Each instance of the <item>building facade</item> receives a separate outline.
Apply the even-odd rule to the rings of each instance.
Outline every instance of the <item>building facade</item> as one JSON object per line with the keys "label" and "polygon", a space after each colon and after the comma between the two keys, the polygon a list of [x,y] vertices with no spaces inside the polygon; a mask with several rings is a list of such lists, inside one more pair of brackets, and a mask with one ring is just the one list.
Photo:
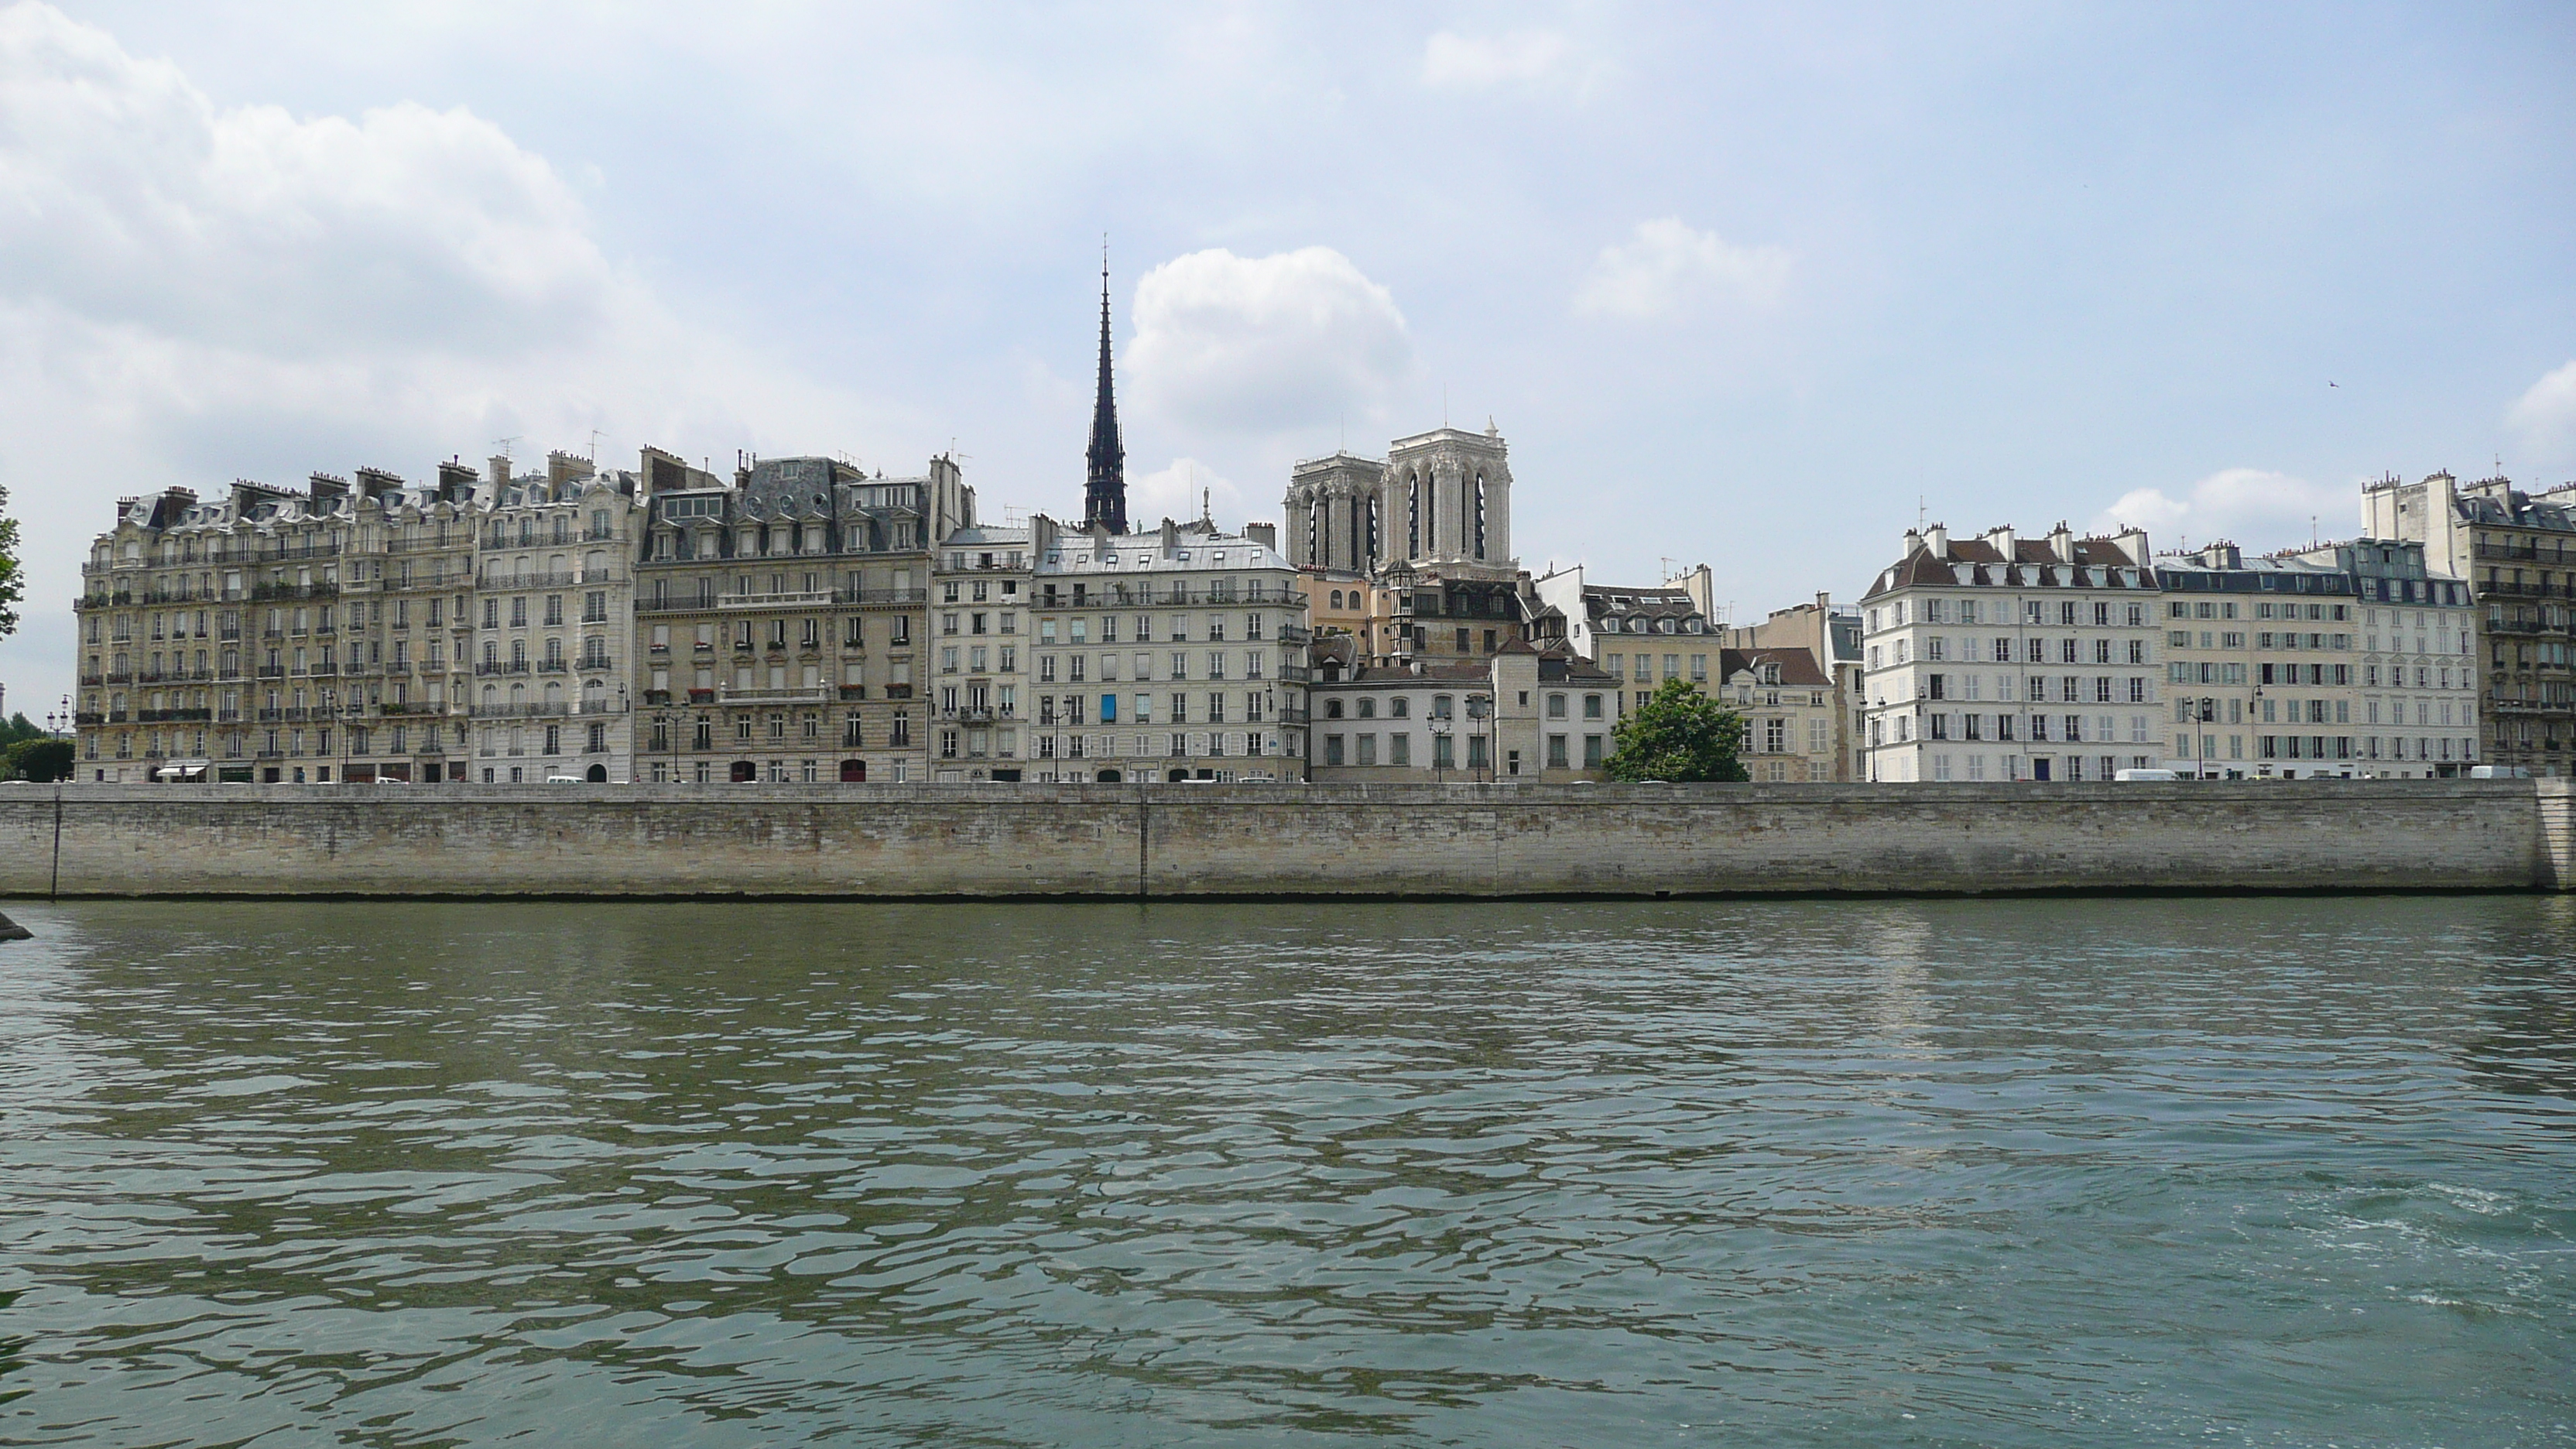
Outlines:
{"label": "building facade", "polygon": [[120,501],[116,524],[94,542],[75,616],[81,684],[75,715],[80,778],[99,781],[436,782],[466,778],[463,665],[468,657],[477,503],[473,469],[449,466],[435,488],[414,489],[383,469],[360,469],[355,482],[317,473],[304,493],[242,480],[212,502],[182,488]]}
{"label": "building facade", "polygon": [[1026,687],[1034,707],[1026,769],[1039,781],[1115,783],[1192,780],[1304,780],[1309,628],[1305,595],[1266,526],[1228,535],[1204,521],[1146,532],[1067,531],[1041,515],[1030,524],[1032,638],[1026,644]]}
{"label": "building facade", "polygon": [[2576,484],[2528,494],[2500,475],[2463,485],[2445,471],[2408,485],[2393,478],[2363,488],[2363,529],[2371,537],[2422,543],[2429,571],[2466,581],[2476,605],[2476,652],[2483,685],[2481,758],[2488,763],[2527,768],[2535,775],[2563,777],[2576,772]]}
{"label": "building facade", "polygon": [[942,783],[1013,782],[1023,779],[1026,720],[1020,708],[1026,685],[1025,627],[1034,571],[1028,527],[973,527],[954,531],[942,544],[932,580],[933,672],[924,706],[930,732],[931,778]]}
{"label": "building facade", "polygon": [[747,459],[729,482],[648,448],[641,475],[650,511],[636,572],[640,691],[638,765],[645,778],[697,783],[918,781],[926,778],[930,732],[917,674],[928,646],[928,610],[936,542],[974,524],[974,495],[951,458],[935,458],[924,475],[890,480],[834,458]]}
{"label": "building facade", "polygon": [[[1808,779],[1853,780],[1867,778],[1866,752],[1859,745],[1865,696],[1861,614],[1854,608],[1833,605],[1830,594],[1819,592],[1812,602],[1775,611],[1758,623],[1722,631],[1728,649],[1741,651],[1802,650],[1814,668],[1829,681],[1829,730],[1833,745],[1830,771],[1818,773],[1811,750]],[[1708,609],[1705,579],[1693,585]],[[1767,777],[1770,762],[1764,762],[1755,777]],[[1813,719],[1802,722],[1812,733]],[[1728,683],[1734,686],[1731,664]],[[1759,737],[1768,741],[1767,728]]]}
{"label": "building facade", "polygon": [[1617,687],[1606,673],[1559,644],[1544,649],[1520,642],[1509,643],[1488,658],[1427,660],[1385,665],[1367,662],[1347,635],[1316,640],[1312,779],[1325,783],[1554,783],[1603,779],[1618,710]]}
{"label": "building facade", "polygon": [[2109,778],[2121,769],[2154,766],[2165,754],[2160,722],[2161,600],[2144,533],[2133,531],[2111,538],[2077,538],[2062,524],[2043,538],[2019,539],[2010,528],[1954,542],[1941,527],[1906,534],[1904,555],[1877,577],[1863,598],[1865,756],[1870,779],[1894,781],[2077,780]]}
{"label": "building facade", "polygon": [[2476,760],[2480,738],[2473,606],[2466,583],[2429,573],[2420,543],[2363,539],[2251,559],[2224,542],[2161,560],[2156,571],[2164,600],[2166,690],[2172,731],[2164,767],[2202,778],[2396,778],[2456,775]]}
{"label": "building facade", "polygon": [[1287,553],[1292,565],[1373,577],[1396,563],[1508,566],[1514,557],[1510,529],[1511,476],[1507,447],[1496,427],[1480,433],[1447,427],[1393,441],[1383,462],[1343,452],[1295,464],[1284,500]]}
{"label": "building facade", "polygon": [[469,704],[474,778],[485,784],[559,780],[621,784],[634,781],[634,562],[643,514],[637,473],[597,471],[586,459],[556,451],[543,475],[516,476],[507,458],[495,458],[476,518],[472,611],[473,685]]}

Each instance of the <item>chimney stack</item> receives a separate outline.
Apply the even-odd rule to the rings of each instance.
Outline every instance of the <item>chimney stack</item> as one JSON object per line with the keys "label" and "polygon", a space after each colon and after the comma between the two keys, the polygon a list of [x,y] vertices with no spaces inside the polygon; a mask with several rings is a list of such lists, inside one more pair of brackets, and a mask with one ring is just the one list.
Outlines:
{"label": "chimney stack", "polygon": [[2061,520],[2048,536],[2048,543],[2052,554],[2059,563],[2070,564],[2075,562],[2074,536],[2066,523]]}
{"label": "chimney stack", "polygon": [[1932,526],[1924,536],[1926,547],[1934,558],[1946,561],[1949,557],[1946,525],[1937,524]]}

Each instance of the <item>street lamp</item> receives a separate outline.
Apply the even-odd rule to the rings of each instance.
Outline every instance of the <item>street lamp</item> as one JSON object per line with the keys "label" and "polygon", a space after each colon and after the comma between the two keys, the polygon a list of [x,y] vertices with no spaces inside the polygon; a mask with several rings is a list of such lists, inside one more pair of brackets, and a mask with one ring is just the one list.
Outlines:
{"label": "street lamp", "polygon": [[1429,728],[1433,737],[1433,755],[1436,784],[1445,784],[1445,772],[1448,756],[1446,747],[1450,741],[1454,724],[1450,716],[1436,715],[1429,721]]}
{"label": "street lamp", "polygon": [[[1475,731],[1474,739],[1488,743],[1485,766],[1486,778],[1490,778],[1492,751],[1487,723],[1492,711],[1490,699],[1480,696],[1470,696],[1467,701],[1468,714]],[[1474,769],[1474,752],[1471,747],[1471,769]]]}

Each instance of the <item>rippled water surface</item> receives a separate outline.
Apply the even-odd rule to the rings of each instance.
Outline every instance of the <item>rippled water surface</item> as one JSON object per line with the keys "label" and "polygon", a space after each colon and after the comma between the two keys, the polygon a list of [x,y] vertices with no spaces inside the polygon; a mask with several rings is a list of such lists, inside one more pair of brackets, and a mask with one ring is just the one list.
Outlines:
{"label": "rippled water surface", "polygon": [[1270,906],[352,904],[11,906],[40,939],[0,946],[0,1442],[43,1445],[860,1444],[2576,1444],[2576,900],[2495,898]]}

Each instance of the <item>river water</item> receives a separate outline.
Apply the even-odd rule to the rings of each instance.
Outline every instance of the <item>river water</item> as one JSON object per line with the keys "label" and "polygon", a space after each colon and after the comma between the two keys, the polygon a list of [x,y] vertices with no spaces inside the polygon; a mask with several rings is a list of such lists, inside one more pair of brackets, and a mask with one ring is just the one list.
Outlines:
{"label": "river water", "polygon": [[2068,1444],[2531,1445],[2576,1439],[2576,901],[2507,897],[1436,905],[10,904],[40,938],[0,948],[0,1443],[43,1445]]}

